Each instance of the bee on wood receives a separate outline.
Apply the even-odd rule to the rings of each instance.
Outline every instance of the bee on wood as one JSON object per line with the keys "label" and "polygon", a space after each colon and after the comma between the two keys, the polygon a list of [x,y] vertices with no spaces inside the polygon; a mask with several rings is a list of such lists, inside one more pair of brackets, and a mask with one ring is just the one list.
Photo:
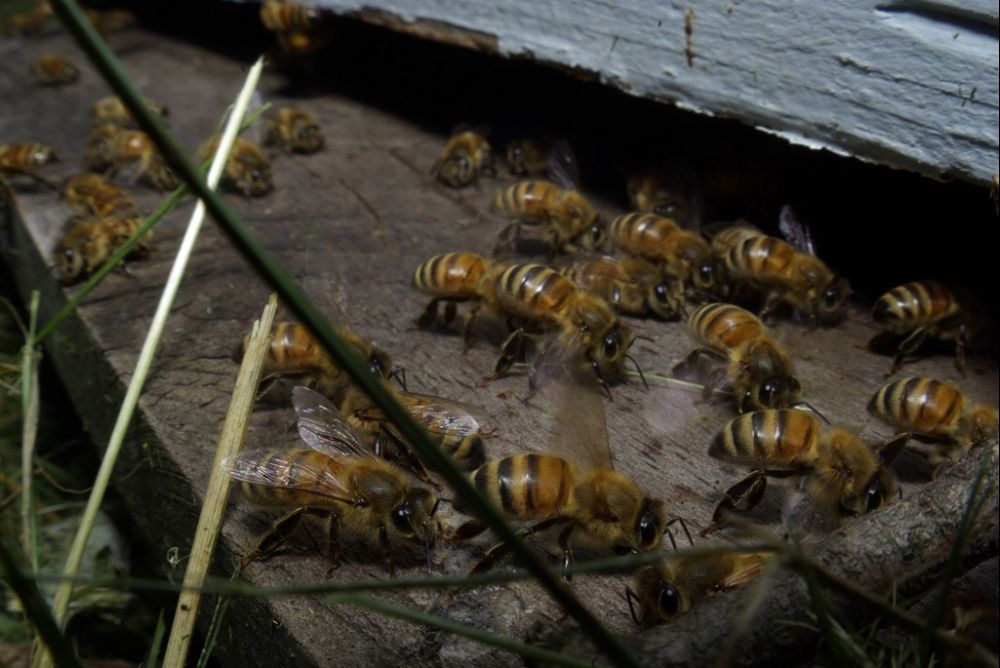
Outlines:
{"label": "bee on wood", "polygon": [[998,434],[998,412],[996,408],[974,402],[952,384],[928,378],[905,378],[887,384],[878,389],[868,404],[868,410],[883,421],[904,431],[904,439],[912,434],[933,439],[939,443],[935,447],[923,450],[933,464],[938,464],[950,457],[954,459],[966,453],[972,446]]}
{"label": "bee on wood", "polygon": [[714,522],[718,525],[725,511],[751,509],[764,494],[768,475],[800,475],[799,491],[788,500],[784,511],[786,526],[793,531],[825,532],[836,527],[841,514],[857,515],[875,510],[885,504],[896,489],[895,475],[887,464],[899,451],[904,439],[894,439],[874,453],[855,433],[843,428],[823,428],[818,418],[805,411],[790,409],[770,409],[743,414],[727,423],[713,440],[709,452],[714,457],[753,467],[753,471],[745,478],[729,488],[715,511]]}
{"label": "bee on wood", "polygon": [[157,189],[168,190],[176,188],[180,182],[163,158],[150,137],[140,130],[123,129],[113,124],[104,124],[94,128],[89,135],[85,149],[85,159],[89,168],[99,171],[104,171],[112,176],[121,175],[129,182],[141,181]]}
{"label": "bee on wood", "polygon": [[0,145],[0,173],[6,173],[32,175],[39,169],[50,163],[59,162],[58,158],[52,149],[42,144],[35,142],[23,142],[18,144],[6,145]]}
{"label": "bee on wood", "polygon": [[700,235],[681,229],[673,220],[651,213],[630,213],[613,219],[609,229],[609,236],[612,244],[626,253],[645,258],[661,266],[665,274],[683,281],[700,293],[711,293],[717,289],[720,282],[720,270],[708,243]]}
{"label": "bee on wood", "polygon": [[[641,568],[635,575],[636,591],[626,588],[626,597],[633,621],[640,626],[648,627],[674,619],[678,615],[688,612],[694,605],[715,595],[744,585],[760,576],[773,555],[769,553],[752,553],[721,552],[713,554],[683,557],[669,557],[654,565]],[[635,610],[632,600],[637,600],[639,604],[639,615]]]}
{"label": "bee on wood", "polygon": [[40,35],[52,22],[53,13],[48,1],[40,0],[31,8],[23,12],[11,14],[5,20],[3,25],[5,35],[29,37]]}
{"label": "bee on wood", "polygon": [[[529,525],[520,534],[525,537],[559,527],[558,541],[564,569],[571,565],[576,546],[622,555],[644,553],[658,549],[670,522],[663,502],[646,495],[632,479],[614,470],[609,447],[603,404],[592,383],[586,382],[587,368],[577,363],[557,370],[563,375],[548,377],[538,395],[556,400],[557,445],[548,452],[515,455],[488,462],[470,474],[472,483],[512,521]],[[508,544],[500,543],[489,549],[471,573],[487,571],[510,549]],[[453,537],[463,540],[479,535],[487,526],[475,518],[457,528]]]}
{"label": "bee on wood", "polygon": [[77,67],[64,57],[53,54],[43,54],[32,63],[32,72],[38,82],[44,85],[59,86],[75,83],[79,79],[80,73]]}
{"label": "bee on wood", "polygon": [[294,56],[306,56],[316,52],[325,47],[328,41],[322,22],[322,14],[317,8],[291,0],[265,0],[260,9],[260,19],[264,27],[275,34],[280,48],[284,53]]}
{"label": "bee on wood", "polygon": [[815,321],[831,325],[843,318],[850,293],[849,282],[835,274],[818,257],[797,250],[788,243],[771,236],[753,236],[740,241],[730,248],[724,257],[726,267],[733,281],[745,281],[765,295],[765,302],[760,314],[763,319],[781,303],[786,303]]}
{"label": "bee on wood", "polygon": [[952,293],[937,281],[918,281],[904,284],[896,287],[884,294],[876,301],[872,316],[887,331],[875,336],[869,343],[869,348],[878,348],[887,336],[905,336],[897,345],[892,365],[886,377],[893,375],[902,365],[905,357],[915,352],[928,337],[945,341],[950,340],[955,342],[956,367],[964,376],[965,370],[966,327],[964,312]]}
{"label": "bee on wood", "polygon": [[[708,400],[716,389],[733,392],[740,412],[765,408],[789,407],[800,403],[800,387],[787,354],[772,337],[765,326],[750,312],[731,304],[714,303],[702,306],[690,316],[689,323],[690,332],[704,347],[695,350],[674,367],[673,374],[679,377],[705,376],[704,398]],[[710,368],[707,374],[694,366],[699,357],[708,358]]]}
{"label": "bee on wood", "polygon": [[302,109],[291,107],[286,107],[278,110],[269,121],[266,143],[270,145],[277,145],[288,151],[302,153],[313,153],[319,150],[323,146],[324,138],[322,130],[313,116]]}
{"label": "bee on wood", "polygon": [[628,196],[634,210],[639,212],[650,213],[673,220],[683,229],[695,231],[699,228],[700,209],[696,189],[690,181],[677,171],[659,170],[646,170],[629,176],[626,186]]}
{"label": "bee on wood", "polygon": [[498,193],[495,200],[495,208],[513,220],[501,234],[502,239],[513,233],[515,244],[519,238],[522,226],[539,226],[543,231],[543,235],[553,252],[595,251],[603,247],[607,234],[596,211],[587,199],[575,189],[564,189],[552,182],[543,180],[528,180],[519,182]]}
{"label": "bee on wood", "polygon": [[684,315],[684,285],[680,280],[665,278],[655,265],[640,257],[618,258],[607,256],[583,254],[568,256],[559,263],[560,273],[575,282],[580,288],[598,296],[621,313],[640,316],[651,314],[663,320],[676,320]]}
{"label": "bee on wood", "polygon": [[476,181],[481,173],[493,173],[493,169],[491,148],[483,130],[464,130],[455,132],[450,138],[431,170],[432,175],[441,182],[453,188],[462,188]]}
{"label": "bee on wood", "polygon": [[[64,284],[69,284],[94,272],[137,231],[143,222],[141,218],[115,215],[104,217],[86,219],[73,225],[58,245],[55,252],[55,260],[60,279]],[[149,252],[152,233],[148,232],[135,248],[131,255],[142,255]]]}
{"label": "bee on wood", "polygon": [[[222,176],[222,182],[225,187],[242,193],[245,197],[260,197],[266,195],[272,188],[272,174],[270,164],[263,152],[257,145],[247,140],[237,137],[235,140]],[[197,152],[198,160],[204,161],[212,158],[217,150],[220,135],[215,134],[202,143]]]}
{"label": "bee on wood", "polygon": [[70,178],[63,187],[63,195],[68,204],[79,214],[85,216],[92,215],[101,218],[114,214],[129,215],[137,213],[134,203],[120,188],[106,182],[101,176],[91,173],[85,173]]}
{"label": "bee on wood", "polygon": [[241,453],[223,460],[222,467],[235,479],[244,498],[257,505],[293,509],[276,521],[245,559],[245,563],[272,555],[298,526],[305,515],[319,516],[324,522],[334,568],[339,563],[341,534],[378,545],[390,575],[395,571],[391,552],[392,542],[422,546],[429,554],[439,530],[434,517],[439,501],[432,492],[414,484],[406,473],[391,463],[377,457],[367,449],[329,401],[309,388],[298,387],[293,390],[293,404],[299,417],[299,432],[307,446],[283,450],[266,449]]}
{"label": "bee on wood", "polygon": [[[127,129],[133,129],[138,127],[135,120],[127,106],[116,96],[107,96],[97,101],[92,107],[90,113],[90,119],[92,127],[98,127],[106,124]],[[165,105],[150,98],[143,98],[144,103],[149,110],[165,120],[169,115],[169,110]]]}

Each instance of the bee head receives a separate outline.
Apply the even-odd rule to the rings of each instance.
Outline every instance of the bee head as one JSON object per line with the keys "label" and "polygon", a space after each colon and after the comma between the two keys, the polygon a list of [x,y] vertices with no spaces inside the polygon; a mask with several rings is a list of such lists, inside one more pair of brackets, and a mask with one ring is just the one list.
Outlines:
{"label": "bee head", "polygon": [[459,188],[464,187],[473,181],[475,177],[473,166],[467,155],[460,154],[451,156],[442,163],[438,174],[438,179],[450,187]]}
{"label": "bee head", "polygon": [[82,254],[70,246],[60,246],[57,250],[55,257],[60,279],[64,283],[68,283],[73,281],[83,273],[85,264],[85,260]]}
{"label": "bee head", "polygon": [[392,375],[394,371],[391,358],[386,352],[378,348],[373,347],[368,358],[369,366],[369,371],[374,375],[384,378],[388,378]]}
{"label": "bee head", "polygon": [[647,300],[649,309],[658,317],[665,320],[674,320],[684,316],[683,284],[679,281],[660,281],[651,285]]}
{"label": "bee head", "polygon": [[595,217],[592,221],[574,240],[581,249],[588,252],[598,251],[604,246],[607,240],[607,234],[604,222],[599,217]]}
{"label": "bee head", "polygon": [[404,540],[421,544],[429,547],[433,545],[436,534],[436,525],[434,521],[434,517],[439,501],[430,491],[421,487],[414,487],[408,493],[402,503],[393,508],[390,514],[392,525],[398,535]]}
{"label": "bee head", "polygon": [[319,126],[314,123],[309,122],[301,125],[297,130],[294,143],[296,151],[307,153],[311,153],[319,150],[322,146],[324,142],[324,137]]}
{"label": "bee head", "polygon": [[691,282],[693,287],[701,291],[717,293],[722,289],[725,283],[723,272],[724,268],[722,263],[710,257],[705,259],[696,265],[691,275]]}
{"label": "bee head", "polygon": [[971,436],[973,443],[978,443],[983,441],[992,436],[997,435],[1000,424],[1000,418],[996,409],[984,405],[980,405],[975,408],[970,418]]}
{"label": "bee head", "polygon": [[795,378],[788,376],[771,378],[758,385],[756,401],[763,408],[779,408],[786,407],[796,404],[800,398],[801,386]]}
{"label": "bee head", "polygon": [[245,193],[250,196],[257,197],[263,196],[270,191],[272,186],[271,179],[271,171],[269,166],[265,162],[261,162],[248,167],[246,173],[246,177],[243,187]]}
{"label": "bee head", "polygon": [[59,162],[59,159],[52,149],[40,144],[36,144],[30,158],[30,162],[35,167],[40,167],[51,162]]}
{"label": "bee head", "polygon": [[848,281],[842,277],[837,277],[824,287],[814,307],[815,316],[823,323],[832,324],[842,319],[846,308],[847,301],[851,293]]}
{"label": "bee head", "polygon": [[667,516],[663,502],[657,499],[645,498],[635,526],[635,540],[636,550],[640,552],[647,552],[659,548],[667,526]]}
{"label": "bee head", "polygon": [[639,570],[636,576],[636,584],[643,607],[643,621],[647,626],[650,622],[667,621],[688,608],[682,594],[674,584],[670,582],[671,578],[667,568],[661,565],[646,567]]}
{"label": "bee head", "polygon": [[506,151],[507,161],[512,173],[517,175],[526,173],[524,151],[521,142],[511,142],[507,147]]}

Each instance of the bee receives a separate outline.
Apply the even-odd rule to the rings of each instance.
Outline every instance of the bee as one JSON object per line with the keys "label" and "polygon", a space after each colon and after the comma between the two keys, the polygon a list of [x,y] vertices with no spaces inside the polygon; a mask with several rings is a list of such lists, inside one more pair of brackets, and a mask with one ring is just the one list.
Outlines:
{"label": "bee", "polygon": [[511,217],[513,221],[505,230],[502,236],[512,230],[519,237],[521,225],[542,226],[546,240],[553,251],[571,251],[576,250],[597,251],[605,244],[606,233],[596,211],[587,199],[576,190],[565,190],[550,181],[540,180],[528,180],[519,182],[498,193],[495,199],[495,208]]}
{"label": "bee", "polygon": [[[712,597],[718,593],[739,587],[760,576],[773,553],[752,553],[720,552],[714,554],[669,558],[657,564],[641,568],[635,576],[636,591],[626,589],[626,597],[633,620],[644,628],[672,619],[690,610],[695,604]],[[632,600],[638,599],[641,614],[636,614]]]}
{"label": "bee", "polygon": [[858,515],[882,507],[896,489],[895,476],[886,464],[897,454],[904,441],[897,438],[884,445],[875,453],[854,433],[842,427],[823,429],[820,420],[811,413],[792,409],[768,409],[743,414],[727,423],[713,440],[709,452],[714,457],[754,467],[750,475],[731,487],[715,511],[714,522],[719,523],[724,510],[751,509],[765,492],[767,475],[796,474],[801,476],[799,492],[786,507],[786,523],[796,529],[833,528],[840,513]]}
{"label": "bee", "polygon": [[441,155],[432,167],[432,174],[444,184],[454,188],[461,188],[475,181],[481,173],[493,172],[491,148],[483,132],[474,130],[464,130],[453,134],[442,151]]}
{"label": "bee", "polygon": [[32,71],[37,81],[45,85],[59,86],[74,83],[79,79],[80,72],[73,64],[62,56],[51,54],[43,54],[32,63]]}
{"label": "bee", "polygon": [[52,149],[42,144],[34,142],[23,142],[18,144],[6,145],[0,145],[0,173],[15,173],[31,175],[46,164],[58,162],[58,158]]}
{"label": "bee", "polygon": [[107,39],[110,33],[120,31],[133,26],[137,20],[135,14],[131,11],[117,9],[119,10],[85,10],[86,17],[91,24],[101,36]]}
{"label": "bee", "polygon": [[[107,96],[97,101],[91,108],[90,117],[92,128],[108,124],[122,128],[130,129],[138,127],[135,120],[127,106],[117,96]],[[169,111],[165,105],[150,98],[142,98],[147,108],[162,118],[168,117]]]}
{"label": "bee", "polygon": [[85,173],[70,178],[63,187],[63,194],[67,202],[81,215],[93,215],[99,217],[105,217],[115,213],[124,214],[132,214],[136,213],[135,205],[122,190],[115,186],[106,182],[101,176],[91,173]]}
{"label": "bee", "polygon": [[291,107],[287,107],[278,110],[270,120],[268,126],[267,144],[278,145],[289,151],[303,153],[313,153],[319,150],[324,142],[324,135],[315,118],[310,114],[302,109]]}
{"label": "bee", "polygon": [[341,533],[377,543],[391,575],[395,572],[390,548],[393,542],[422,546],[429,552],[439,531],[434,518],[439,500],[428,490],[413,484],[407,474],[391,463],[376,457],[366,448],[328,400],[308,388],[298,387],[293,390],[293,404],[298,415],[299,432],[307,446],[283,450],[260,450],[243,453],[224,459],[221,466],[238,482],[240,491],[247,500],[262,506],[293,509],[277,521],[246,558],[245,562],[271,555],[295,529],[306,514],[323,518],[329,538],[331,558],[335,566],[339,562]]}
{"label": "bee", "polygon": [[710,292],[716,289],[719,283],[719,269],[708,243],[698,235],[682,229],[671,219],[651,213],[630,213],[618,217],[612,221],[609,230],[610,242],[628,254],[643,257],[660,265],[665,274],[686,282],[699,291]]}
{"label": "bee", "polygon": [[[958,302],[949,290],[936,281],[918,281],[904,284],[896,287],[884,294],[876,301],[873,312],[873,319],[883,325],[889,335],[906,335],[897,347],[892,366],[886,377],[893,375],[902,365],[906,355],[914,353],[927,337],[943,340],[953,340],[955,344],[956,365],[961,374],[965,372],[966,326],[963,312]],[[879,334],[868,343],[870,348],[878,346],[884,334]]]}
{"label": "bee", "polygon": [[26,11],[9,15],[4,22],[4,33],[13,36],[34,36],[43,32],[53,15],[52,9],[47,1],[42,0]]}
{"label": "bee", "polygon": [[674,368],[674,374],[680,377],[688,375],[696,358],[705,355],[715,365],[708,375],[708,380],[705,384],[705,400],[709,398],[716,388],[735,393],[740,412],[765,408],[780,408],[799,404],[801,386],[794,376],[792,365],[786,353],[771,336],[759,319],[751,313],[732,304],[712,303],[701,307],[691,315],[688,322],[691,333],[704,347],[693,351]]}
{"label": "bee", "polygon": [[998,434],[998,410],[992,407],[972,401],[952,384],[928,378],[905,378],[887,384],[878,389],[868,404],[869,412],[886,422],[905,431],[904,438],[911,433],[933,439],[956,447],[938,446],[928,452],[931,463],[942,463],[949,455],[954,459],[966,453],[974,445]]}
{"label": "bee", "polygon": [[560,272],[575,282],[579,287],[600,297],[619,312],[631,315],[646,315],[651,313],[662,320],[676,320],[684,314],[684,287],[681,281],[662,278],[660,271],[652,264],[642,258],[636,257],[621,259],[608,256],[586,255],[569,256],[569,258]]}
{"label": "bee", "polygon": [[712,250],[716,256],[721,258],[725,256],[731,248],[746,239],[765,236],[764,232],[755,226],[741,219],[733,222],[714,223],[706,227],[704,231],[710,240]]}
{"label": "bee", "polygon": [[[564,570],[571,566],[575,545],[622,555],[648,552],[658,549],[670,523],[664,503],[645,494],[632,479],[614,470],[609,449],[603,404],[592,383],[585,382],[586,367],[575,363],[557,383],[550,382],[540,391],[540,396],[557,397],[558,445],[554,452],[515,455],[487,462],[470,474],[472,483],[512,521],[529,524],[520,534],[524,537],[559,526],[558,544],[562,552]],[[506,542],[491,547],[471,573],[485,572],[510,549]],[[475,518],[456,528],[454,537],[463,540],[479,535],[486,526]]]}
{"label": "bee", "polygon": [[628,196],[634,210],[646,213],[651,213],[674,220],[681,228],[695,231],[699,225],[700,209],[692,184],[679,174],[661,170],[647,170],[632,175],[628,178],[626,186]]}
{"label": "bee", "polygon": [[726,267],[733,280],[743,279],[765,294],[765,302],[760,317],[765,318],[779,303],[786,303],[808,316],[811,320],[829,324],[839,321],[844,315],[850,291],[848,282],[835,274],[816,256],[798,251],[785,241],[769,236],[757,236],[744,239],[731,247],[724,257]]}
{"label": "bee", "polygon": [[549,178],[567,189],[574,189],[579,180],[579,175],[575,154],[566,140],[540,136],[533,136],[512,141],[506,145],[506,157],[510,173],[516,176]]}
{"label": "bee", "polygon": [[[278,378],[290,378],[301,384],[306,384],[331,400],[338,401],[341,393],[349,386],[350,381],[345,373],[303,324],[294,322],[279,322],[274,325],[268,352],[261,371],[262,384],[272,382]],[[370,373],[387,379],[393,375],[392,359],[389,355],[347,328],[337,328],[338,335],[352,345],[368,363]],[[241,361],[249,344],[248,334],[233,354],[234,360]]]}
{"label": "bee", "polygon": [[469,253],[451,253],[430,259],[418,268],[414,275],[414,287],[435,297],[417,323],[425,327],[434,321],[439,300],[452,302],[477,299],[478,303],[466,318],[465,335],[468,340],[480,306],[485,306],[518,325],[503,344],[492,377],[500,377],[508,371],[523,349],[525,337],[537,330],[555,331],[556,335],[542,352],[559,351],[581,356],[588,362],[602,385],[619,376],[633,338],[628,327],[621,323],[611,307],[601,298],[579,289],[572,281],[543,265],[502,263],[490,265],[482,257]]}
{"label": "bee", "polygon": [[320,15],[320,10],[302,3],[277,0],[265,0],[261,6],[260,13],[260,19],[264,27],[272,32],[281,33],[296,31],[306,31],[315,28]]}
{"label": "bee", "polygon": [[[137,217],[113,215],[105,217],[87,219],[73,225],[57,246],[55,254],[55,260],[60,279],[64,283],[68,284],[94,272],[98,268],[136,232],[142,223],[142,219]],[[132,255],[141,255],[148,252],[152,232],[148,232],[134,249]]]}
{"label": "bee", "polygon": [[[484,439],[493,433],[483,427],[483,417],[481,411],[470,405],[436,396],[409,392],[384,383],[384,387],[404,406],[417,423],[421,425],[463,467],[470,470],[477,468],[485,461]],[[365,393],[352,385],[341,396],[338,406],[341,413],[358,434],[365,436],[378,454],[383,454],[387,445],[391,448],[413,453],[406,440],[380,409],[374,405]],[[422,463],[418,462],[421,473],[425,473]]]}
{"label": "bee", "polygon": [[92,129],[85,148],[85,160],[91,169],[105,171],[111,175],[124,174],[129,181],[142,181],[155,188],[167,190],[175,188],[181,183],[166,163],[150,137],[140,130],[123,129],[113,124],[103,124]]}
{"label": "bee", "polygon": [[[240,192],[247,197],[259,197],[268,193],[272,188],[272,174],[269,162],[261,149],[250,141],[237,137],[232,147],[222,178],[223,184],[227,187]],[[220,135],[215,134],[202,143],[197,152],[198,160],[204,161],[213,157],[217,149]]]}

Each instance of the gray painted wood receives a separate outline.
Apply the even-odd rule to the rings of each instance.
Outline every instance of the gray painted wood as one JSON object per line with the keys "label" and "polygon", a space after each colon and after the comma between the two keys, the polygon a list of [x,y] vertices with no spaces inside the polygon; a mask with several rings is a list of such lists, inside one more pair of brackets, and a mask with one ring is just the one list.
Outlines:
{"label": "gray painted wood", "polygon": [[998,82],[1000,78],[996,3],[985,0],[788,2],[784,0],[660,2],[589,0],[515,0],[503,3],[436,0],[314,0],[313,4],[427,37],[563,66],[595,77],[630,94],[661,100],[701,113],[735,118],[798,144],[839,153],[940,178],[952,177],[986,184],[998,170]]}

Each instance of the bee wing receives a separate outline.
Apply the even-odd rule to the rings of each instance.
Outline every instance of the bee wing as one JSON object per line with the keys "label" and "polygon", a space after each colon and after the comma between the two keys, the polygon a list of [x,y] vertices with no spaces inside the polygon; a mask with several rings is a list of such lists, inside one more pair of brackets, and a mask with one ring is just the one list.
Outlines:
{"label": "bee wing", "polygon": [[801,486],[786,498],[782,510],[782,521],[789,534],[799,536],[828,534],[839,526],[840,518],[837,500],[837,493],[833,483],[821,480],[816,474],[808,474],[802,481]]}
{"label": "bee wing", "polygon": [[352,495],[336,476],[332,475],[314,459],[303,460],[293,456],[294,450],[287,453],[276,452],[265,449],[258,449],[239,453],[224,458],[220,466],[234,479],[251,484],[297,491],[306,491],[328,497],[348,504],[353,502]]}
{"label": "bee wing", "polygon": [[375,456],[362,442],[332,403],[319,393],[303,386],[296,386],[292,391],[292,402],[298,416],[298,430],[301,437],[311,448],[333,457],[346,455],[365,456]]}
{"label": "bee wing", "polygon": [[737,555],[739,565],[719,583],[723,589],[729,589],[741,586],[759,577],[763,572],[772,555],[769,553],[755,553],[753,554]]}
{"label": "bee wing", "polygon": [[448,434],[456,436],[466,436],[483,431],[483,425],[487,418],[486,413],[478,408],[464,403],[435,396],[404,392],[400,391],[408,410],[431,434],[438,435]]}
{"label": "bee wing", "polygon": [[779,215],[779,228],[786,241],[798,251],[811,255],[815,255],[815,249],[809,228],[797,218],[790,205],[784,205],[781,209]]}
{"label": "bee wing", "polygon": [[555,139],[552,144],[546,168],[547,173],[551,180],[565,190],[578,190],[580,185],[580,178],[578,164],[574,153],[568,142],[563,139]]}

